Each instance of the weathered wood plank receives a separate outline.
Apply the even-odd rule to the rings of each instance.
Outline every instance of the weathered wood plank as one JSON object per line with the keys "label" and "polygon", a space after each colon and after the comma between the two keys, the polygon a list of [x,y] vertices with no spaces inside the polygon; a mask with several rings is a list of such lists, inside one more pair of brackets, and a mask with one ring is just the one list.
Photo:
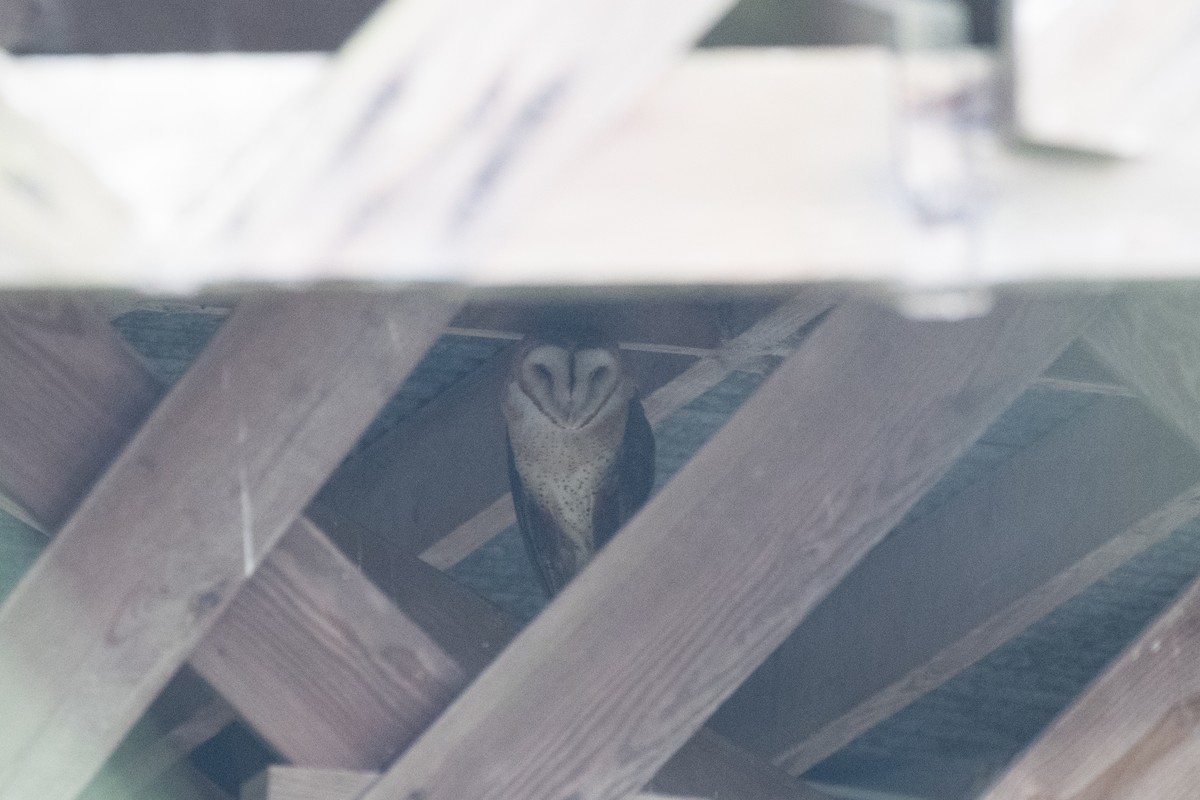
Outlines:
{"label": "weathered wood plank", "polygon": [[[1194,666],[1200,655],[1200,582],[1196,582],[1135,641],[999,780],[986,796],[988,800],[1037,796],[1078,800],[1131,800],[1142,797],[1182,800],[1195,794],[1197,698],[1200,694],[1200,678]],[[1197,295],[1174,292],[1157,296],[1144,294],[1122,297],[1084,338],[1126,384],[1140,391],[1148,403],[1195,442],[1200,443],[1196,409],[1200,404],[1200,378],[1193,359],[1200,353],[1200,326],[1196,325]]]}
{"label": "weathered wood plank", "polygon": [[1033,797],[1069,800],[1130,800],[1152,797],[1158,800],[1187,800],[1195,795],[1198,748],[1196,734],[1200,719],[1200,679],[1194,666],[1200,657],[1200,583],[1196,583],[1138,639],[1018,760],[985,796],[985,800],[1015,800]]}
{"label": "weathered wood plank", "polygon": [[260,298],[243,304],[89,495],[0,610],[0,706],[13,710],[0,719],[0,797],[68,798],[80,791],[232,598],[254,564],[267,552],[448,320],[456,304],[433,294],[378,295],[329,293]]}
{"label": "weathered wood plank", "polygon": [[[228,699],[261,735],[292,762],[312,767],[380,768],[413,740],[458,693],[470,675],[420,626],[415,614],[402,614],[306,520],[299,520],[285,536],[192,656],[192,665]],[[487,618],[453,614],[463,609],[447,606],[442,612],[453,619],[440,627],[450,636],[488,635]],[[472,653],[484,647],[488,639],[481,638]],[[416,594],[418,589],[405,583],[406,591]]]}
{"label": "weathered wood plank", "polygon": [[[718,384],[738,368],[752,364],[768,353],[775,353],[790,337],[834,306],[834,297],[828,292],[808,291],[789,300],[725,344],[717,352],[699,359],[685,370],[650,393],[643,401],[645,412],[652,425],[659,425],[672,414]],[[511,496],[502,484],[499,497],[452,529],[442,528],[444,535],[425,548],[421,555],[424,561],[443,569],[453,566],[516,521]],[[492,397],[500,396],[498,387],[488,387]],[[503,422],[501,427],[496,436],[503,437]],[[491,412],[499,420],[498,409]]]}
{"label": "weathered wood plank", "polygon": [[1129,398],[1105,397],[937,508],[900,526],[875,548],[743,686],[713,719],[717,729],[794,774],[800,774],[1013,637],[1115,567],[1200,514],[1200,453],[1139,403]]}
{"label": "weathered wood plank", "polygon": [[[413,721],[440,711],[443,704],[421,705],[435,699],[427,692],[411,692],[412,677],[400,677],[390,665],[397,655],[428,650],[428,638],[411,625],[415,620],[461,668],[438,672],[447,682],[482,670],[518,630],[515,623],[440,572],[410,556],[393,564],[395,596],[405,613],[380,603],[377,593],[311,525],[299,523],[271,553],[192,656],[207,677],[267,739],[289,758],[304,764],[344,760],[340,768],[370,763],[386,750],[386,742],[404,742]],[[786,775],[749,757],[716,736],[698,737],[658,777],[665,787],[712,787],[711,794],[731,793],[746,800],[806,800],[820,796],[793,783]],[[74,385],[73,396],[86,396],[91,365],[104,365],[115,331],[98,328],[63,354],[61,382]],[[48,386],[35,383],[9,399],[37,406]],[[129,352],[115,350],[113,370],[139,369]],[[314,667],[300,676],[293,667],[279,672],[281,660]],[[121,408],[121,397],[97,393],[98,397]],[[42,489],[50,492],[59,473],[51,471]],[[151,742],[151,756],[171,743]],[[279,605],[280,597],[296,598],[297,602]],[[175,730],[165,737],[181,744]],[[335,585],[339,598],[329,599]],[[0,394],[12,386],[0,383]]]}
{"label": "weathered wood plank", "polygon": [[[25,512],[22,516],[44,530],[56,530],[158,400],[162,390],[103,320],[81,305],[49,297],[26,296],[0,303],[0,329],[5,340],[0,350],[0,374],[5,375],[0,394],[0,492]],[[28,391],[38,391],[37,402],[27,402]]]}
{"label": "weathered wood plank", "polygon": [[[271,767],[244,785],[240,800],[355,800],[380,777],[378,773],[321,770],[293,767]],[[634,796],[629,800],[690,800],[684,797],[642,793]],[[716,799],[722,795],[710,795]]]}
{"label": "weathered wood plank", "polygon": [[[337,558],[297,558],[287,542],[269,554],[252,580],[193,655],[199,668],[280,751],[302,763],[379,768],[399,745],[417,734],[444,701],[429,706],[429,696],[461,689],[462,673],[454,663],[428,654],[435,645],[399,615],[387,615],[385,624],[359,631],[355,626],[377,621],[378,592]],[[24,380],[0,383],[0,441],[0,474],[32,474],[21,497],[50,522],[64,515],[136,428],[161,390],[112,329],[74,302],[27,299],[8,303],[0,320],[0,360],[8,373]],[[108,792],[114,780],[127,789],[134,775],[140,780],[190,751],[188,744],[150,720],[138,726],[87,792]],[[440,644],[455,658],[471,658],[479,650],[461,646],[462,640],[485,641],[490,618],[478,603],[459,621],[446,590],[438,598]],[[274,670],[323,669],[332,658],[339,676],[354,645],[363,661],[352,674],[314,694],[301,671],[289,681],[281,680]],[[403,654],[413,654],[426,673],[401,679],[388,664]],[[287,723],[283,713],[303,703],[309,721],[300,726]],[[321,626],[308,628],[314,603],[324,604]],[[420,585],[408,574],[402,584],[410,601]],[[297,562],[312,567],[309,584],[295,576]],[[279,597],[297,597],[299,602],[281,612],[277,606]],[[246,659],[262,659],[258,670],[237,671]],[[360,634],[349,643],[336,635],[349,628]],[[345,704],[357,705],[354,713],[344,713]],[[341,579],[337,593],[329,583]],[[79,437],[75,447],[65,436]]]}
{"label": "weathered wood plank", "polygon": [[516,640],[385,774],[363,800],[418,796],[429,800],[470,797],[504,798],[567,797],[595,800],[621,798],[641,787],[702,722],[907,511],[1019,392],[1054,360],[1088,318],[1094,304],[1006,300],[985,319],[956,323],[917,323],[871,306],[838,307],[707,446]]}
{"label": "weathered wood plank", "polygon": [[246,783],[242,788],[240,800],[355,800],[378,779],[378,773],[374,772],[271,766]]}
{"label": "weathered wood plank", "polygon": [[[411,556],[397,556],[394,565],[400,611],[378,598],[379,594],[315,528],[304,522],[297,524],[260,571],[194,655],[193,662],[262,734],[294,762],[310,766],[325,763],[348,769],[356,764],[384,765],[418,733],[412,723],[436,717],[471,677],[488,665],[519,630],[515,622],[437,570]],[[749,800],[818,800],[822,795],[793,783],[784,773],[754,758],[714,733],[706,733],[691,740],[654,778],[659,789]],[[433,637],[461,668],[456,683],[454,672],[440,673],[449,697],[418,694],[406,688],[412,679],[390,663],[412,661],[397,655],[428,647],[426,634]],[[274,597],[294,597],[295,602],[280,604]],[[390,648],[365,645],[383,640]],[[329,596],[334,585],[340,598]]]}

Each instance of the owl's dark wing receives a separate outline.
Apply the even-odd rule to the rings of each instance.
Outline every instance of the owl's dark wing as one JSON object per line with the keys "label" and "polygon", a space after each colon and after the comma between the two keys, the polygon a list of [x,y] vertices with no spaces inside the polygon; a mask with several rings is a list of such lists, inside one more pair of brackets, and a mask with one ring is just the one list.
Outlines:
{"label": "owl's dark wing", "polygon": [[624,435],[617,458],[605,477],[593,508],[593,533],[596,549],[603,547],[630,518],[645,504],[654,483],[655,459],[655,442],[652,430],[639,400],[634,398],[630,400]]}
{"label": "owl's dark wing", "polygon": [[571,555],[563,550],[563,536],[551,517],[527,495],[516,467],[511,442],[506,438],[507,458],[510,486],[518,524],[531,563],[535,566],[544,589],[551,598],[560,591],[572,577]]}

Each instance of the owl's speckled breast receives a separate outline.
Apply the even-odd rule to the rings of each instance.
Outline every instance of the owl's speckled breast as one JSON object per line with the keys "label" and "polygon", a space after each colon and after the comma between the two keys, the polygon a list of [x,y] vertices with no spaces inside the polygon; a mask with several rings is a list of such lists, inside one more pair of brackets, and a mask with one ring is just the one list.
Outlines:
{"label": "owl's speckled breast", "polygon": [[507,393],[505,408],[515,466],[521,476],[525,491],[533,496],[536,503],[547,511],[576,546],[578,566],[582,567],[595,549],[592,532],[594,505],[598,489],[615,460],[624,433],[628,395],[613,397],[613,407],[598,415],[587,425],[578,429],[563,428],[541,413],[514,384]]}

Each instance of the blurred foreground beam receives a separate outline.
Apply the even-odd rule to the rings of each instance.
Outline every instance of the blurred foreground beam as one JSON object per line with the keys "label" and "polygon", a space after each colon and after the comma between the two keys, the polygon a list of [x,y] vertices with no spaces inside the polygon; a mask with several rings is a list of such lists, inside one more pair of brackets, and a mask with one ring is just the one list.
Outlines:
{"label": "blurred foreground beam", "polygon": [[[80,281],[82,265],[92,269],[109,264],[129,242],[133,234],[131,212],[80,158],[36,121],[14,111],[0,94],[0,285],[40,285]],[[0,50],[0,87],[6,72],[15,68]],[[121,272],[117,282],[133,278],[129,272]]]}
{"label": "blurred foreground beam", "polygon": [[[945,244],[939,230],[922,222],[896,181],[895,134],[903,121],[952,116],[960,127],[954,153],[912,151],[905,170],[938,169],[944,157],[965,157],[978,199],[970,270],[954,276],[983,284],[1055,279],[1084,281],[1198,276],[1200,248],[1192,223],[1200,214],[1200,190],[1190,178],[1200,165],[1200,113],[1180,122],[1178,132],[1144,159],[1131,162],[1091,159],[1059,151],[1009,148],[986,110],[997,63],[984,54],[927,54],[904,61],[904,83],[898,83],[900,64],[883,50],[701,51],[690,56],[614,127],[588,141],[587,156],[566,164],[560,180],[528,205],[529,215],[460,269],[434,260],[403,258],[401,243],[361,236],[353,248],[363,256],[355,274],[380,279],[444,278],[491,284],[605,284],[760,283],[829,280],[904,282]],[[297,98],[312,87],[313,63],[298,62],[298,78],[264,57],[261,71],[246,57],[225,69],[215,60],[64,65],[40,59],[18,67],[8,82],[25,98],[74,98],[41,103],[75,142],[106,126],[75,121],[61,110],[79,106],[102,118],[106,93],[125,106],[176,117],[168,143],[181,162],[212,164],[211,142],[238,142],[228,128],[242,124],[218,110],[258,85],[257,97]],[[308,213],[319,217],[313,237],[353,213],[329,206],[340,202],[350,209],[407,165],[400,153],[378,153],[365,145],[360,155],[373,169],[338,171],[339,191],[315,201]],[[105,175],[137,162],[140,174],[183,176],[151,158],[157,148],[128,141],[109,157]],[[244,278],[349,277],[310,265],[307,258],[274,269],[255,258],[240,259]],[[162,279],[161,261],[153,261],[154,271],[101,274],[84,266],[62,281],[149,284]],[[188,195],[175,185],[147,185],[131,201],[145,216]],[[237,169],[213,192],[229,206],[232,197],[252,197]],[[232,276],[199,266],[187,280],[192,285]],[[279,152],[290,139],[281,134],[268,138]],[[173,81],[138,78],[174,70]],[[73,68],[89,80],[61,80]],[[12,285],[21,274],[0,272],[0,279]],[[92,149],[92,160],[104,160],[103,149]],[[286,247],[304,247],[304,236]]]}
{"label": "blurred foreground beam", "polygon": [[917,323],[866,305],[840,305],[686,467],[499,657],[370,790],[363,800],[420,796],[429,800],[484,796],[503,800],[547,796],[615,800],[639,790],[732,691],[890,529],[1022,390],[1057,357],[1091,315],[1096,304],[1007,300],[986,318],[958,323]]}
{"label": "blurred foreground beam", "polygon": [[1200,6],[1190,0],[1115,0],[1103,3],[1073,0],[1048,4],[1034,0],[1015,0],[1006,7],[1011,81],[1013,88],[1013,120],[1018,134],[1033,142],[1118,156],[1148,156],[1160,144],[1180,134],[1179,126],[1200,113]]}

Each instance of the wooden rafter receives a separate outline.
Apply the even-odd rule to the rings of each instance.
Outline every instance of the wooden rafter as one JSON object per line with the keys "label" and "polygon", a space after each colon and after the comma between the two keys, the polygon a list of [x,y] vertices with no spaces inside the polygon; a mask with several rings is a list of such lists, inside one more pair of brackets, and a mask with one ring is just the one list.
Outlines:
{"label": "wooden rafter", "polygon": [[1168,536],[1200,512],[1200,453],[1134,399],[1106,396],[932,511],[900,526],[849,575],[743,687],[718,718],[719,729],[798,775],[978,660],[1148,546]]}
{"label": "wooden rafter", "polygon": [[[20,515],[43,530],[56,531],[160,398],[161,390],[105,322],[78,305],[60,302],[0,304],[0,326],[4,335],[4,347],[0,349],[0,369],[6,377],[0,403],[4,435],[0,437],[0,463],[4,463],[2,493]],[[37,402],[30,403],[20,390],[25,387],[55,387],[57,391],[39,390]],[[78,358],[79,349],[85,345],[88,360]]]}
{"label": "wooden rafter", "polygon": [[301,295],[252,300],[243,305],[80,506],[0,610],[0,705],[11,710],[0,721],[0,797],[72,798],[91,777],[236,593],[254,566],[271,547],[450,318],[456,304],[430,293],[401,295]]}
{"label": "wooden rafter", "polygon": [[[1163,800],[1184,800],[1195,794],[1197,703],[1200,691],[1195,665],[1200,654],[1196,633],[1200,620],[1200,583],[1194,583],[1158,620],[1151,625],[1000,779],[986,796],[990,800],[1038,796],[1076,800],[1130,800],[1149,796]],[[1197,422],[1200,400],[1195,363],[1200,354],[1200,327],[1197,323],[1198,297],[1192,293],[1124,298],[1087,333],[1086,340],[1123,381],[1140,392],[1152,407],[1200,446],[1200,426]]]}
{"label": "wooden rafter", "polygon": [[1008,302],[982,320],[953,324],[917,324],[876,308],[850,304],[836,309],[709,444],[463,694],[365,796],[365,800],[421,795],[426,798],[565,796],[621,798],[643,785],[714,709],[898,520],[1017,394],[1062,351],[1090,315],[1092,304]]}
{"label": "wooden rafter", "polygon": [[[318,770],[289,767],[271,767],[259,775],[243,789],[242,800],[357,800],[361,793],[380,778],[377,773]],[[640,793],[629,800],[702,800],[674,795]],[[711,800],[719,800],[715,795]]]}
{"label": "wooden rafter", "polygon": [[[380,767],[438,713],[467,677],[483,669],[516,632],[516,624],[436,570],[412,557],[395,562],[398,611],[311,524],[299,523],[275,547],[193,655],[193,663],[283,755],[298,763],[349,768]],[[717,736],[698,737],[660,776],[665,785],[762,800],[817,798],[768,766],[754,760]],[[118,339],[112,328],[88,324],[86,334],[54,359],[58,386],[70,388],[72,397],[90,397],[100,408],[83,410],[86,415],[124,407],[117,384],[106,379],[102,365],[117,374],[142,374],[130,353],[112,345]],[[49,386],[40,382],[9,396],[0,385],[0,397],[21,418],[53,404],[41,402]],[[69,471],[48,469],[41,491],[56,492],[55,480],[69,477]],[[454,662],[441,668],[430,635]],[[23,347],[8,356],[18,366],[31,352]],[[69,419],[42,417],[35,425],[71,424]],[[9,310],[7,324],[19,326],[26,315]],[[422,663],[426,681],[401,666]],[[65,314],[50,318],[90,321],[89,315]],[[413,691],[430,680],[442,692]],[[149,742],[155,753],[170,745]]]}

